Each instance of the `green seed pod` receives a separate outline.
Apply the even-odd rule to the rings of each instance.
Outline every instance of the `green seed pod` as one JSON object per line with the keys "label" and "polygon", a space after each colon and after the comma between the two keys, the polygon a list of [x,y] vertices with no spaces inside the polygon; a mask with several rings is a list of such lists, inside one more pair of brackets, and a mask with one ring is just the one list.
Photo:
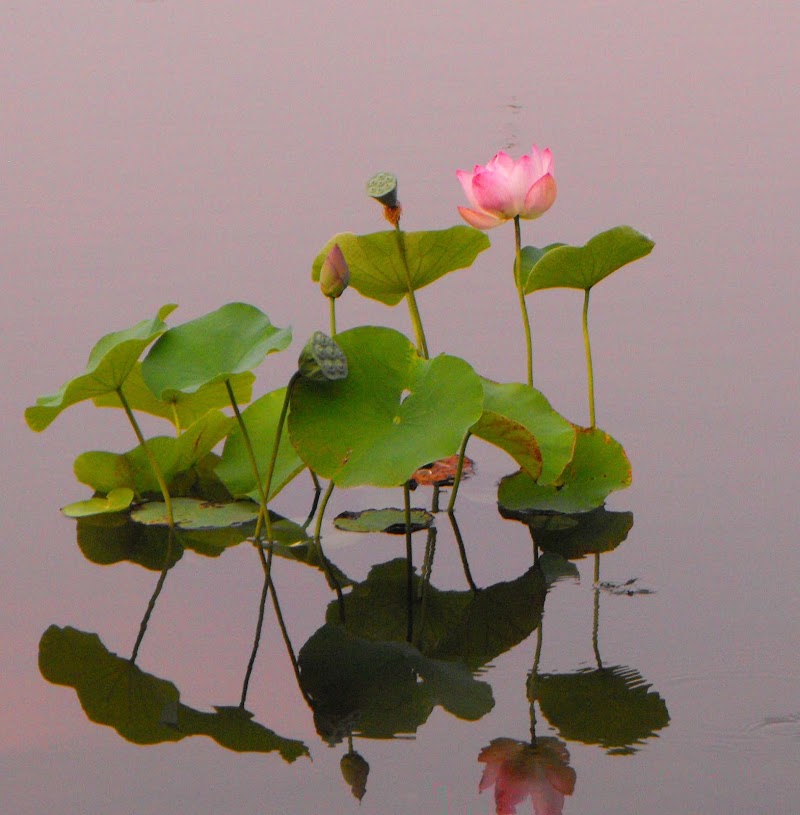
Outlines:
{"label": "green seed pod", "polygon": [[367,183],[366,188],[367,193],[386,207],[395,208],[398,206],[397,193],[397,179],[395,175],[387,172],[379,172],[371,177]]}
{"label": "green seed pod", "polygon": [[321,331],[316,331],[304,347],[298,360],[299,372],[302,377],[314,381],[332,381],[346,378],[348,372],[346,356],[335,341]]}

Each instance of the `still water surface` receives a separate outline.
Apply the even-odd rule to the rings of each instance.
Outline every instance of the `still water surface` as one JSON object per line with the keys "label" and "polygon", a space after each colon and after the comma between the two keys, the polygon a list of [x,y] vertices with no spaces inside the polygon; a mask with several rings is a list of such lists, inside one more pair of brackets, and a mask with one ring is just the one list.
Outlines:
{"label": "still water surface", "polygon": [[[557,3],[317,4],[312,10],[203,2],[13,4],[5,11],[2,228],[4,352],[4,586],[1,755],[5,808],[14,813],[311,812],[493,813],[491,790],[478,794],[480,751],[496,738],[528,739],[531,726],[527,685],[541,635],[538,674],[552,676],[595,670],[598,661],[636,671],[668,709],[669,722],[626,754],[558,732],[537,707],[536,733],[565,741],[577,779],[564,813],[794,813],[800,810],[800,685],[797,430],[790,418],[797,401],[797,272],[800,256],[796,227],[798,68],[796,11],[776,2],[731,11],[730,4]],[[580,575],[550,586],[540,629],[492,660],[478,678],[491,686],[495,706],[476,722],[463,721],[437,706],[412,739],[354,739],[372,769],[360,808],[339,773],[347,742],[326,746],[298,689],[275,619],[269,612],[247,704],[261,723],[308,746],[314,761],[227,751],[206,737],[142,748],[87,720],[72,690],[44,682],[37,665],[38,640],[50,624],[97,632],[111,652],[129,654],[156,575],[130,563],[99,568],[83,557],[58,507],[85,495],[70,473],[72,459],[85,449],[127,449],[133,444],[119,416],[80,405],[38,437],[23,426],[22,409],[81,369],[97,337],[150,316],[166,301],[181,304],[174,319],[189,319],[234,299],[252,302],[295,332],[295,344],[259,370],[259,394],[285,383],[304,337],[326,323],[325,305],[308,279],[311,260],[332,233],[383,228],[362,184],[377,169],[398,174],[406,229],[454,225],[462,195],[454,175],[504,148],[518,156],[534,142],[553,148],[560,196],[550,213],[523,228],[524,243],[582,242],[599,230],[626,222],[654,236],[654,254],[606,281],[591,299],[599,424],[623,442],[633,463],[634,486],[610,498],[609,509],[634,513],[634,525],[622,545],[601,557],[600,580],[650,589],[634,596],[594,590],[594,558],[575,561]],[[238,703],[263,577],[253,550],[238,545],[216,560],[188,552],[170,575],[139,654],[139,666],[178,685],[182,703],[201,711]],[[519,379],[524,371],[510,267],[511,227],[489,233],[494,246],[472,266],[419,293],[431,349],[459,353],[499,380]],[[458,515],[473,576],[480,587],[520,578],[532,564],[531,539],[524,525],[499,517],[493,490],[511,462],[476,442],[478,473],[462,490]],[[579,294],[546,292],[532,298],[537,384],[573,421],[586,422]],[[299,649],[322,624],[330,593],[317,571],[280,560],[275,577],[293,645]],[[375,536],[357,542],[328,530],[329,555],[351,579],[403,554],[402,538]],[[432,585],[461,592],[467,587],[451,528],[441,515]],[[407,317],[349,292],[340,303],[340,327],[374,322],[408,330]],[[400,503],[401,496],[366,490],[334,493],[328,518],[345,509]],[[279,499],[283,512],[300,518],[311,496],[304,479]],[[415,537],[415,558],[422,560],[424,535]]]}

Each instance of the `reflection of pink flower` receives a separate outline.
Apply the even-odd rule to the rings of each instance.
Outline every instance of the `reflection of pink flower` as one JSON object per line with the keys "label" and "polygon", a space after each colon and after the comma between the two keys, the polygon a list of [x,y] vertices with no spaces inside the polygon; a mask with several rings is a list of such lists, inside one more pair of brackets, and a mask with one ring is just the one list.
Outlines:
{"label": "reflection of pink flower", "polygon": [[507,154],[501,151],[484,166],[476,165],[472,172],[457,170],[457,176],[472,208],[458,207],[462,217],[471,225],[480,229],[489,229],[517,216],[524,219],[536,219],[548,210],[555,200],[557,189],[553,174],[552,154],[549,149],[541,150],[533,144],[530,155],[524,155],[516,162]]}
{"label": "reflection of pink flower", "polygon": [[506,738],[495,739],[480,752],[478,760],[487,764],[479,784],[479,791],[495,785],[496,815],[513,815],[519,803],[529,796],[532,801],[534,815],[562,815],[565,795],[572,795],[576,779],[576,771],[569,766],[569,754],[563,742],[553,737],[538,737],[534,745]]}

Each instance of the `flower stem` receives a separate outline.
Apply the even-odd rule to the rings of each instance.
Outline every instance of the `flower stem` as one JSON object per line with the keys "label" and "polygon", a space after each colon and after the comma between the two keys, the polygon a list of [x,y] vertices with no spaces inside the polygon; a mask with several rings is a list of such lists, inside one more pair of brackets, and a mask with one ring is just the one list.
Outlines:
{"label": "flower stem", "polygon": [[242,417],[229,379],[225,379],[225,383],[233,410],[242,434],[246,449],[256,480],[259,495],[261,511],[266,512],[266,499],[258,469],[256,457],[248,431]]}
{"label": "flower stem", "polygon": [[337,332],[336,331],[336,323],[335,306],[336,298],[332,297],[329,297],[330,307],[330,336],[335,337]]}
{"label": "flower stem", "polygon": [[398,223],[395,228],[395,234],[397,238],[398,248],[405,273],[408,287],[406,294],[406,298],[415,334],[417,349],[421,356],[425,359],[429,359],[429,355],[428,348],[420,315],[416,301],[405,247],[404,237]]}
{"label": "flower stem", "polygon": [[171,499],[164,476],[154,456],[150,450],[120,385],[116,390],[117,394],[152,470],[158,484],[163,497],[166,509],[169,528],[173,529],[175,524]]}
{"label": "flower stem", "polygon": [[588,326],[588,315],[590,288],[585,290],[582,320],[583,328],[583,334],[587,366],[588,392],[590,416],[590,428],[596,428],[595,409],[594,384],[592,358]]}
{"label": "flower stem", "polygon": [[527,377],[528,385],[532,387],[533,383],[532,362],[532,338],[530,324],[521,276],[521,265],[522,261],[521,252],[521,239],[520,220],[519,216],[514,216],[515,236],[515,281],[517,288],[526,341],[527,361]]}

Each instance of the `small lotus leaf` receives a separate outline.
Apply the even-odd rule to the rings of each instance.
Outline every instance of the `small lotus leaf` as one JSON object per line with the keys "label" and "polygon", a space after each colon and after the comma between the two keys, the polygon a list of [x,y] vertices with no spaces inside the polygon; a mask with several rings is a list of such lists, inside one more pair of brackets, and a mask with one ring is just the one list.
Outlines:
{"label": "small lotus leaf", "polygon": [[142,374],[146,384],[160,400],[170,401],[177,393],[195,393],[205,386],[224,382],[234,376],[251,370],[261,364],[267,354],[285,349],[291,341],[291,329],[276,329],[265,314],[254,306],[243,303],[230,303],[215,311],[169,330],[157,341],[142,363]]}
{"label": "small lotus leaf", "polygon": [[597,234],[583,246],[552,246],[540,251],[531,246],[524,249],[523,275],[526,295],[541,289],[564,287],[587,290],[623,266],[650,254],[655,244],[649,237],[628,226],[619,226]]}
{"label": "small lotus leaf", "polygon": [[[334,525],[342,531],[361,532],[369,533],[382,532],[391,534],[404,535],[406,531],[405,514],[403,509],[393,508],[371,509],[356,512],[348,511],[342,513],[334,519]],[[411,531],[414,532],[429,528],[432,524],[434,519],[432,514],[423,509],[411,509]]]}
{"label": "small lotus leaf", "polygon": [[349,373],[345,380],[319,383],[299,379],[293,388],[289,421],[290,437],[300,456],[313,471],[342,487],[368,484],[387,487],[401,485],[423,464],[456,453],[464,435],[482,413],[483,390],[479,379],[467,362],[455,357],[441,355],[431,360],[421,359],[407,338],[391,328],[361,327],[337,334],[337,342],[347,356]]}
{"label": "small lotus leaf", "polygon": [[481,231],[467,226],[456,226],[445,230],[414,232],[403,232],[392,230],[358,236],[351,233],[338,233],[325,245],[313,263],[312,279],[318,281],[322,264],[334,244],[338,244],[347,262],[350,272],[350,285],[365,296],[391,306],[401,301],[408,292],[420,289],[452,271],[469,267],[480,252],[488,248],[490,244],[488,237]]}
{"label": "small lotus leaf", "polygon": [[604,431],[597,429],[578,428],[574,455],[568,466],[553,484],[545,486],[538,484],[525,473],[520,472],[502,479],[498,491],[498,503],[503,514],[523,517],[525,513],[537,514],[543,511],[563,513],[576,513],[587,512],[601,505],[611,492],[625,488],[631,484],[631,466],[623,447]]}
{"label": "small lotus leaf", "polygon": [[549,402],[540,391],[523,384],[511,383],[501,384],[482,378],[484,393],[484,409],[480,420],[472,429],[473,434],[499,447],[509,453],[526,472],[540,484],[552,484],[563,471],[573,456],[576,440],[575,427],[552,408]]}
{"label": "small lotus leaf", "polygon": [[[141,363],[137,362],[122,387],[123,394],[132,410],[142,412],[169,420],[180,430],[185,428],[204,416],[208,411],[217,408],[230,407],[230,398],[224,382],[206,386],[191,394],[177,393],[173,394],[168,401],[160,401],[146,385],[141,372]],[[249,403],[252,397],[252,385],[255,380],[255,375],[248,371],[231,377],[230,382],[238,405]],[[121,408],[122,404],[117,393],[113,392],[94,398],[94,403],[99,407]]]}
{"label": "small lotus leaf", "polygon": [[[285,387],[260,397],[241,413],[257,458],[259,473],[263,486],[273,451],[276,433],[286,394]],[[254,472],[240,427],[238,422],[226,439],[221,460],[215,472],[234,498],[249,497],[256,501],[260,500]],[[305,466],[290,443],[285,427],[280,440],[268,501],[277,495]]]}
{"label": "small lotus leaf", "polygon": [[35,431],[42,431],[66,408],[79,402],[113,392],[123,384],[143,351],[153,340],[167,330],[167,325],[163,321],[177,306],[170,304],[162,307],[154,319],[141,321],[131,328],[109,334],[100,339],[91,351],[85,372],[65,383],[56,393],[38,398],[35,406],[27,407],[25,417],[30,428]]}
{"label": "small lotus leaf", "polygon": [[[174,522],[177,528],[198,530],[240,526],[250,523],[256,519],[259,510],[258,505],[250,501],[239,501],[227,503],[217,503],[189,498],[174,498],[172,502]],[[168,525],[166,506],[162,501],[146,502],[131,513],[131,518],[138,523],[150,525]]]}
{"label": "small lotus leaf", "polygon": [[94,497],[90,499],[73,503],[62,508],[62,513],[68,517],[79,518],[96,515],[119,512],[130,506],[134,496],[133,489],[122,487],[110,491],[106,497]]}

